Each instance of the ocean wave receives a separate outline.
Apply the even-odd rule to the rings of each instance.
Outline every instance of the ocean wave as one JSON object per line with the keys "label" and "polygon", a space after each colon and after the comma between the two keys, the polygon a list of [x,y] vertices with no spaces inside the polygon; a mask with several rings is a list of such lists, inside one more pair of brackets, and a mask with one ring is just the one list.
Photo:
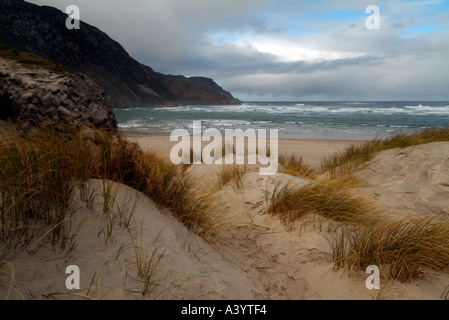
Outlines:
{"label": "ocean wave", "polygon": [[448,113],[449,115],[449,106],[431,107],[433,106],[424,106],[420,104],[421,105],[413,106],[404,106],[405,109],[411,110],[431,112]]}
{"label": "ocean wave", "polygon": [[243,120],[202,120],[202,124],[203,123],[205,127],[226,126],[224,127],[239,126],[247,126],[251,124],[251,122]]}
{"label": "ocean wave", "polygon": [[298,103],[294,102],[274,103],[249,102],[242,105],[218,106],[207,105],[203,106],[189,105],[174,107],[140,108],[119,109],[117,115],[120,129],[147,132],[169,133],[175,129],[183,128],[191,132],[193,120],[202,120],[202,131],[211,128],[216,128],[221,131],[234,128],[245,130],[249,128],[260,129],[278,129],[280,134],[301,136],[310,132],[310,135],[323,134],[336,137],[346,133],[355,137],[384,135],[388,133],[399,132],[411,133],[426,127],[441,127],[449,125],[449,106],[447,102],[416,102],[310,102]]}
{"label": "ocean wave", "polygon": [[145,120],[143,119],[139,119],[137,120],[129,120],[125,122],[121,123],[119,121],[118,126],[120,128],[126,129],[129,128],[138,128],[145,127],[146,123],[147,124]]}
{"label": "ocean wave", "polygon": [[345,114],[354,114],[358,113],[365,114],[371,113],[376,114],[384,114],[389,115],[396,113],[416,114],[420,115],[427,114],[434,114],[449,115],[449,106],[437,106],[409,105],[401,107],[399,106],[391,106],[387,107],[379,106],[362,106],[358,107],[357,105],[368,105],[368,103],[352,103],[354,107],[348,106],[349,102],[344,105],[331,105],[327,106],[319,105],[293,104],[295,105],[264,105],[244,104],[239,106],[235,105],[227,106],[194,106],[172,107],[162,107],[153,109],[158,111],[200,113],[211,113],[224,114],[235,113],[239,114],[244,113],[281,114],[308,114],[312,113]]}

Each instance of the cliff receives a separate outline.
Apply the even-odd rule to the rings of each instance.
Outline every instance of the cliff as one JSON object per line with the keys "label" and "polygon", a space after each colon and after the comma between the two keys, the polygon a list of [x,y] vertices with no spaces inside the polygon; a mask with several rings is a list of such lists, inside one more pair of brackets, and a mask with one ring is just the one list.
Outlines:
{"label": "cliff", "polygon": [[0,18],[0,42],[20,50],[33,53],[86,75],[100,86],[114,101],[116,106],[123,107],[149,106],[154,105],[214,104],[218,105],[227,104],[241,104],[230,93],[224,90],[209,78],[165,75],[154,71],[153,69],[138,62],[131,57],[120,44],[98,29],[81,21],[79,30],[70,30],[66,28],[66,14],[52,7],[30,4],[22,0],[0,0],[2,11]]}
{"label": "cliff", "polygon": [[50,125],[62,130],[68,122],[80,128],[84,124],[91,124],[96,127],[113,131],[117,130],[117,124],[113,111],[113,103],[111,98],[97,85],[84,75],[74,72],[54,63],[33,54],[21,52],[0,44],[0,119],[13,121],[23,129],[28,129],[37,124],[41,126]]}

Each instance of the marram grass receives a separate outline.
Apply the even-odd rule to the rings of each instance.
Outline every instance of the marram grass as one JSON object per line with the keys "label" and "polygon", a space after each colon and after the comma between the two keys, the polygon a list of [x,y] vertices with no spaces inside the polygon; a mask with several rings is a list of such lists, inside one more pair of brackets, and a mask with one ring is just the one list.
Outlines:
{"label": "marram grass", "polygon": [[317,174],[315,169],[305,162],[302,157],[300,157],[293,155],[286,156],[281,154],[278,159],[279,163],[282,167],[282,171],[283,173],[303,178],[311,179],[313,180],[317,178]]}
{"label": "marram grass", "polygon": [[334,173],[338,172],[355,170],[373,158],[375,154],[381,151],[397,148],[403,148],[427,143],[449,141],[449,127],[444,128],[428,128],[413,134],[398,134],[386,139],[376,139],[358,145],[354,145],[323,160],[321,166],[321,172],[327,172]]}
{"label": "marram grass", "polygon": [[288,226],[307,214],[314,214],[338,223],[339,227],[334,228],[333,237],[331,244],[334,266],[337,270],[346,267],[350,270],[365,270],[367,266],[374,265],[379,266],[383,276],[388,279],[403,281],[408,281],[422,277],[428,277],[432,278],[439,274],[449,272],[449,222],[441,219],[441,215],[432,215],[428,217],[407,217],[400,219],[393,219],[379,213],[379,209],[369,200],[355,195],[351,192],[354,181],[341,179],[342,177],[310,183],[303,187],[292,187],[286,186],[278,188],[273,192],[269,208],[269,213],[276,215]]}
{"label": "marram grass", "polygon": [[335,240],[333,247],[334,251],[334,262],[337,269],[347,266],[349,270],[365,270],[368,265],[376,265],[380,267],[382,273],[386,278],[401,281],[408,281],[420,277],[428,277],[432,278],[441,273],[449,273],[449,222],[445,222],[436,216],[408,218],[396,220],[378,220],[370,224],[366,224],[362,230],[344,233]]}
{"label": "marram grass", "polygon": [[[449,141],[449,127],[440,129],[426,129],[411,135],[399,134],[384,140],[375,140],[351,147],[322,161],[322,173],[332,173],[318,176],[310,183],[302,187],[294,186],[285,186],[276,188],[272,195],[268,212],[278,216],[289,227],[293,222],[310,213],[339,223],[331,243],[332,252],[335,269],[340,269],[346,267],[350,270],[365,270],[368,265],[378,265],[383,276],[389,280],[410,281],[417,278],[426,277],[432,278],[440,274],[449,272],[449,222],[438,215],[423,217],[412,216],[399,219],[393,219],[380,213],[372,201],[358,195],[353,190],[359,183],[351,177],[351,172],[360,168],[380,151],[396,148],[401,148],[434,142]],[[286,164],[289,160],[283,160]],[[302,171],[301,165],[298,171]]]}
{"label": "marram grass", "polygon": [[368,214],[372,214],[374,210],[373,204],[364,198],[357,196],[352,193],[352,189],[357,185],[357,181],[349,176],[334,179],[314,181],[302,187],[288,186],[277,187],[274,191],[271,197],[268,212],[279,217],[285,224],[289,225],[306,214],[317,214],[336,221],[353,224],[360,220],[364,219]]}
{"label": "marram grass", "polygon": [[190,177],[177,167],[162,160],[155,154],[144,152],[135,144],[129,142],[119,134],[111,134],[105,131],[92,129],[84,132],[79,131],[71,126],[64,133],[50,128],[35,129],[30,135],[12,132],[3,132],[0,143],[0,240],[10,247],[29,245],[32,239],[48,233],[52,244],[62,250],[72,236],[68,219],[74,211],[73,200],[76,190],[80,190],[81,199],[86,198],[86,186],[89,179],[94,178],[110,180],[125,184],[136,189],[151,198],[159,205],[172,211],[176,217],[192,230],[204,235],[212,235],[213,223],[210,217],[211,203],[207,195],[199,195],[193,187]]}
{"label": "marram grass", "polygon": [[81,168],[90,166],[90,158],[83,156],[83,149],[87,146],[77,139],[69,139],[70,134],[57,134],[51,129],[40,130],[29,136],[11,133],[3,135],[0,144],[0,238],[9,246],[14,246],[14,240],[18,243],[28,243],[46,225],[51,227],[51,241],[53,245],[59,245],[63,250],[70,231],[66,229],[65,218],[73,212],[72,202],[76,186],[85,182],[86,172]]}
{"label": "marram grass", "polygon": [[223,165],[219,173],[217,173],[217,177],[216,182],[219,189],[231,183],[238,189],[243,187],[243,179],[248,170],[246,165],[242,166],[243,165]]}

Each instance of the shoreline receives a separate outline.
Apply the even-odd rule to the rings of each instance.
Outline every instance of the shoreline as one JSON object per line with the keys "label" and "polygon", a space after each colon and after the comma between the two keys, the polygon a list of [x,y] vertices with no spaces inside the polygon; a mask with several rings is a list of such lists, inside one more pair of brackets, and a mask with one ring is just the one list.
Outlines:
{"label": "shoreline", "polygon": [[[317,137],[313,138],[303,138],[283,137],[279,137],[278,140],[281,141],[301,141],[308,142],[306,141],[315,142],[344,142],[363,143],[371,140],[369,139],[349,139],[337,138],[333,139],[327,138],[321,138]],[[170,135],[160,135],[162,134],[154,135],[150,134],[138,133],[134,132],[130,134],[124,131],[120,131],[122,132],[126,138],[133,139],[167,139],[169,142]]]}
{"label": "shoreline", "polygon": [[[321,160],[326,157],[333,155],[334,153],[342,151],[351,146],[364,143],[369,140],[358,140],[350,139],[346,140],[340,139],[306,139],[278,138],[278,147],[279,155],[293,155],[302,157],[309,164],[317,168],[321,167]],[[178,142],[171,142],[169,136],[130,135],[125,133],[125,136],[129,141],[137,143],[144,151],[149,151],[156,152],[170,162],[170,151]],[[203,142],[203,147],[209,143],[207,142]]]}
{"label": "shoreline", "polygon": [[[329,134],[324,134],[308,133],[301,136],[295,136],[291,135],[287,136],[283,136],[279,134],[278,140],[288,140],[321,141],[345,141],[364,142],[372,140],[378,138],[385,138],[378,135],[366,135],[360,138],[360,135],[345,133],[347,134],[342,134],[334,138]],[[154,133],[146,133],[136,130],[124,129],[119,127],[119,131],[127,138],[159,138],[170,137],[170,133],[160,133],[162,132]]]}

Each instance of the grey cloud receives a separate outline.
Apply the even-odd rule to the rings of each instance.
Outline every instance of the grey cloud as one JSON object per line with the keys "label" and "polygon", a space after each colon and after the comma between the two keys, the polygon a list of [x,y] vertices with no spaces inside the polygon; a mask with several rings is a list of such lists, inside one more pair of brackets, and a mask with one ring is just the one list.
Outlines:
{"label": "grey cloud", "polygon": [[[211,77],[239,98],[270,99],[368,99],[434,99],[449,100],[449,80],[448,71],[449,32],[417,34],[410,38],[404,38],[403,33],[413,26],[437,23],[442,28],[449,28],[449,16],[447,10],[434,14],[433,9],[423,5],[424,1],[332,0],[310,1],[274,0],[144,0],[78,0],[82,19],[106,32],[114,39],[121,43],[130,54],[139,61],[163,73],[206,76]],[[331,52],[336,51],[357,53],[357,57],[314,61],[281,62],[274,54],[259,52],[246,38],[252,37],[290,41],[301,48]],[[315,14],[335,10],[365,11],[366,6],[377,3],[381,10],[381,30],[371,31],[366,29],[363,18],[352,21],[313,18]],[[63,10],[73,0],[30,0],[30,2],[55,6]],[[224,40],[213,41],[213,36],[217,33],[241,36],[243,40],[238,45]],[[295,24],[299,32],[290,34],[288,28]]]}
{"label": "grey cloud", "polygon": [[[262,99],[311,100],[347,99],[362,100],[425,100],[431,97],[436,100],[447,100],[446,88],[449,86],[449,82],[444,70],[449,65],[440,61],[435,61],[435,66],[430,66],[434,71],[438,65],[444,69],[438,72],[430,72],[426,70],[429,65],[425,64],[419,68],[413,68],[413,64],[420,63],[414,59],[405,62],[399,59],[388,59],[379,65],[369,64],[364,67],[347,65],[345,68],[313,72],[309,74],[297,73],[275,74],[258,74],[229,78],[223,84],[237,94],[259,97]],[[403,64],[407,64],[411,67],[405,72]]]}

